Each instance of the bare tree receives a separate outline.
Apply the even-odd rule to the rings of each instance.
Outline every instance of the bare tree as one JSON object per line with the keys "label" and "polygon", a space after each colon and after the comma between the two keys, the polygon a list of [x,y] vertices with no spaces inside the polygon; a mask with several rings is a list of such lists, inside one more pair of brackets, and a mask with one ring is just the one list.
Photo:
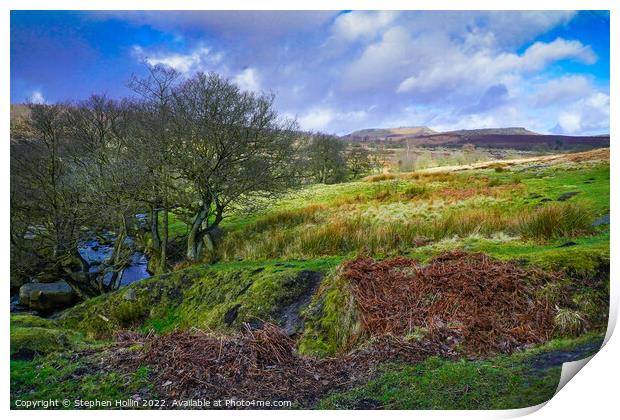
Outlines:
{"label": "bare tree", "polygon": [[79,145],[67,140],[68,124],[66,105],[60,104],[55,105],[29,104],[28,116],[18,124],[11,126],[11,181],[12,201],[11,206],[12,218],[20,229],[26,228],[28,233],[21,232],[22,238],[12,235],[12,242],[17,247],[24,236],[37,236],[36,253],[48,259],[56,269],[67,255],[77,252],[75,247],[83,206],[79,186],[72,175],[75,152]]}
{"label": "bare tree", "polygon": [[[129,85],[139,96],[139,100],[133,104],[131,143],[127,145],[131,150],[132,155],[143,172],[145,184],[141,198],[149,207],[153,250],[158,254],[160,272],[167,271],[169,232],[169,212],[174,203],[172,196],[175,191],[175,175],[172,158],[178,147],[178,139],[173,136],[172,130],[174,116],[172,106],[173,90],[180,75],[173,69],[162,66],[146,66],[149,75],[145,78],[132,77]],[[160,212],[162,216],[162,223],[158,222]]]}
{"label": "bare tree", "polygon": [[371,170],[372,164],[369,151],[360,145],[352,145],[346,152],[346,166],[352,178],[356,179],[363,175],[368,174]]}
{"label": "bare tree", "polygon": [[344,157],[345,144],[335,136],[322,133],[316,133],[311,136],[306,152],[309,170],[316,182],[325,183],[331,183],[340,182],[346,179],[346,165]]}
{"label": "bare tree", "polygon": [[174,155],[179,172],[190,185],[194,196],[193,202],[188,204],[194,215],[187,240],[187,259],[194,261],[199,259],[205,247],[210,248],[214,247],[214,236],[226,215],[233,211],[252,211],[267,204],[298,181],[295,176],[296,162],[295,138],[296,122],[280,118],[273,107],[273,96],[263,95],[241,91],[238,86],[215,74],[199,74],[181,84],[174,92],[174,123],[173,136],[179,140]]}

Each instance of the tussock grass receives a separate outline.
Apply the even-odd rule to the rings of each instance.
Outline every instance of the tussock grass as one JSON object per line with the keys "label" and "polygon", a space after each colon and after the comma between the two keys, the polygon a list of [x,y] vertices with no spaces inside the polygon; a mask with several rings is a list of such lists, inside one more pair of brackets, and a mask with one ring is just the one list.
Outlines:
{"label": "tussock grass", "polygon": [[566,308],[558,308],[554,320],[556,329],[561,333],[567,335],[577,335],[584,331],[586,326],[586,321],[582,315],[582,314],[577,311]]}
{"label": "tussock grass", "polygon": [[523,215],[518,222],[518,229],[521,235],[527,238],[547,240],[556,238],[567,237],[571,237],[590,232],[592,228],[593,215],[591,211],[583,205],[571,203],[551,203]]}
{"label": "tussock grass", "polygon": [[387,180],[396,179],[398,175],[392,174],[381,174],[377,175],[372,175],[364,178],[363,180],[369,182],[378,182]]}
{"label": "tussock grass", "polygon": [[465,237],[476,235],[487,237],[501,233],[539,240],[566,238],[590,232],[592,218],[590,212],[581,205],[565,203],[553,203],[537,209],[522,211],[516,214],[503,208],[464,208],[448,209],[432,217],[417,217],[412,219],[379,221],[362,215],[340,214],[325,218],[318,217],[322,207],[304,209],[299,215],[292,212],[281,212],[257,222],[258,226],[230,234],[226,237],[221,252],[224,260],[243,258],[255,259],[285,257],[312,257],[330,255],[344,255],[356,252],[371,254],[388,254],[413,248],[419,243],[428,240],[440,240],[453,237]]}
{"label": "tussock grass", "polygon": [[301,209],[287,209],[268,214],[257,220],[248,230],[255,232],[261,232],[276,228],[289,227],[305,223],[317,223],[321,221],[321,212],[325,210],[327,206],[323,204],[312,204]]}

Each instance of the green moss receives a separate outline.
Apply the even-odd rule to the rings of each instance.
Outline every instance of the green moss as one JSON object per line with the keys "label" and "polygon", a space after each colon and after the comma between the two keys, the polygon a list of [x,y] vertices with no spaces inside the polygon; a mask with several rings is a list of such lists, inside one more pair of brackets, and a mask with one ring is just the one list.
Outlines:
{"label": "green moss", "polygon": [[347,350],[356,343],[362,333],[356,305],[346,280],[336,273],[332,273],[324,282],[318,294],[316,294],[311,304],[305,312],[306,319],[304,332],[298,344],[299,352],[303,354],[323,357],[331,355]]}
{"label": "green moss", "polygon": [[31,358],[35,355],[42,355],[63,350],[69,348],[69,340],[65,333],[59,330],[39,327],[16,327],[11,329],[10,335],[11,347],[11,357],[27,358]]}
{"label": "green moss", "polygon": [[11,315],[10,330],[10,353],[12,358],[22,358],[29,359],[35,356],[74,349],[82,348],[86,345],[95,343],[85,341],[81,334],[63,328],[54,321],[27,314],[17,314]]}
{"label": "green moss", "polygon": [[52,328],[56,328],[57,324],[54,321],[29,314],[11,314],[10,321],[11,327],[31,327]]}
{"label": "green moss", "polygon": [[119,291],[87,301],[64,312],[59,321],[63,326],[85,332],[92,337],[110,336],[113,332],[123,328],[133,328],[152,329],[158,332],[187,327],[210,328],[226,330],[239,328],[243,323],[258,319],[276,321],[281,310],[304,296],[312,286],[306,277],[300,274],[305,271],[327,272],[341,260],[328,258],[310,261],[292,261],[234,262],[210,265],[200,265],[176,272],[158,276],[135,283]]}
{"label": "green moss", "polygon": [[37,358],[31,361],[11,360],[10,368],[11,396],[11,407],[15,409],[23,408],[23,401],[21,406],[16,406],[16,400],[33,402],[55,400],[62,401],[69,398],[70,405],[66,407],[50,407],[54,408],[78,408],[73,404],[77,400],[92,402],[105,402],[112,405],[98,408],[115,408],[114,403],[118,400],[126,400],[136,393],[146,394],[150,397],[154,397],[151,384],[148,379],[148,370],[142,366],[132,373],[123,373],[110,368],[100,370],[96,368],[87,360],[64,357],[49,356]]}

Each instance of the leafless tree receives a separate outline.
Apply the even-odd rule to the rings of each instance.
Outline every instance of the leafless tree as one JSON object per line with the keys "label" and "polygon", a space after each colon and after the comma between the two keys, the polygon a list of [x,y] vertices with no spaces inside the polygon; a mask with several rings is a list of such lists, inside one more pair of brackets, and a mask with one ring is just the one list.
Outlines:
{"label": "leafless tree", "polygon": [[268,204],[295,183],[296,158],[295,139],[297,126],[295,121],[280,118],[273,106],[273,96],[241,91],[238,86],[215,74],[199,73],[180,85],[174,92],[174,120],[173,137],[178,140],[174,155],[179,172],[191,187],[194,197],[193,203],[188,203],[194,214],[187,241],[187,258],[194,261],[200,258],[205,246],[211,249],[214,245],[214,237],[223,219],[232,211],[251,211]]}
{"label": "leafless tree", "polygon": [[[163,272],[167,270],[169,233],[169,212],[175,201],[172,197],[175,191],[176,177],[172,159],[179,145],[171,130],[174,122],[173,105],[173,91],[180,76],[178,72],[168,67],[147,65],[148,76],[144,78],[132,77],[128,86],[140,97],[133,105],[131,132],[131,141],[128,145],[139,169],[143,173],[144,187],[141,198],[148,206],[150,215],[152,246],[159,259],[159,271]],[[159,214],[163,216],[160,224]]]}
{"label": "leafless tree", "polygon": [[346,164],[344,156],[345,148],[345,144],[335,136],[323,133],[316,133],[311,136],[306,151],[309,171],[316,182],[325,183],[332,183],[344,181],[346,178]]}

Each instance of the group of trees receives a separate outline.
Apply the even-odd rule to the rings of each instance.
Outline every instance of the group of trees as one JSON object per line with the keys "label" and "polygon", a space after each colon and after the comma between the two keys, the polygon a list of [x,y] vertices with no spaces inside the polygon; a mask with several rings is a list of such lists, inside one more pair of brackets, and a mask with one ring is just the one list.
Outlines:
{"label": "group of trees", "polygon": [[[235,84],[215,74],[198,73],[189,79],[181,78],[175,70],[161,66],[149,67],[147,77],[130,79],[131,97],[119,100],[96,95],[77,103],[29,104],[27,112],[11,123],[11,233],[12,275],[26,277],[43,272],[64,277],[83,298],[116,289],[130,254],[125,238],[136,228],[136,214],[147,214],[150,253],[158,264],[158,271],[166,271],[169,263],[169,214],[175,214],[188,224],[184,254],[189,261],[200,260],[206,248],[213,248],[222,220],[232,212],[251,211],[268,204],[295,185],[308,179],[325,183],[339,182],[351,176],[357,177],[371,170],[371,161],[366,151],[360,148],[347,149],[336,137],[323,134],[304,134],[299,132],[296,122],[279,116],[273,106],[274,96],[241,91]],[[95,269],[78,251],[87,236],[103,228],[115,230],[113,255]]]}
{"label": "group of trees", "polygon": [[342,182],[347,180],[356,179],[373,172],[381,172],[386,163],[379,154],[372,154],[368,149],[356,144],[348,145],[335,136],[321,133],[309,135],[304,155],[308,173],[315,182],[327,184]]}
{"label": "group of trees", "polygon": [[[11,124],[11,226],[12,274],[26,276],[41,271],[68,275],[67,281],[83,296],[92,296],[116,288],[128,257],[125,238],[134,225],[136,213],[149,214],[151,253],[158,259],[160,271],[165,271],[168,263],[168,214],[176,209],[182,209],[190,228],[186,238],[186,258],[196,261],[200,258],[204,247],[212,245],[213,235],[226,214],[234,210],[251,209],[266,203],[299,181],[298,151],[300,144],[295,121],[280,118],[274,110],[272,96],[243,92],[235,85],[215,74],[199,74],[182,81],[176,71],[163,67],[149,67],[148,77],[131,79],[130,86],[136,95],[128,99],[112,100],[103,96],[94,96],[80,103],[47,104],[29,104],[27,114]],[[113,256],[95,271],[78,251],[86,236],[100,228],[114,228],[116,233]]]}

